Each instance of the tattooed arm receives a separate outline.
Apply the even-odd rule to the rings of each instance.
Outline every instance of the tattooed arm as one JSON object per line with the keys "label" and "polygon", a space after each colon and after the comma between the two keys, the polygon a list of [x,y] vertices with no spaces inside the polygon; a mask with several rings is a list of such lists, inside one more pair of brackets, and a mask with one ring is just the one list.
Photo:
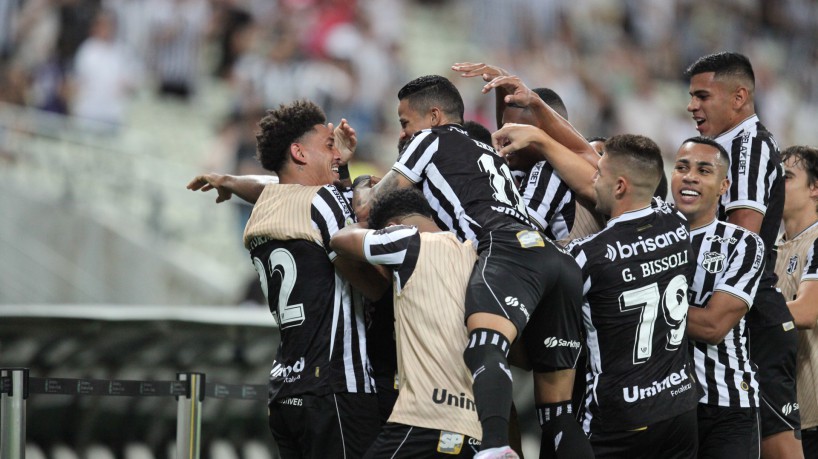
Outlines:
{"label": "tattooed arm", "polygon": [[380,181],[373,185],[374,180],[363,181],[356,186],[353,193],[353,209],[358,221],[367,221],[371,203],[379,197],[384,195],[388,192],[400,188],[407,188],[415,185],[402,174],[393,169],[388,172]]}

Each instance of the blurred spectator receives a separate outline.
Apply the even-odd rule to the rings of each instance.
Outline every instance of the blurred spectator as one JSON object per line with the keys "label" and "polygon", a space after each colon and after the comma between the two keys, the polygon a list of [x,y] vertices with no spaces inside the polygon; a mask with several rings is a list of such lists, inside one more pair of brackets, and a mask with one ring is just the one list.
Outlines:
{"label": "blurred spectator", "polygon": [[90,37],[82,43],[77,53],[72,74],[71,91],[71,113],[89,123],[82,124],[90,129],[102,132],[114,132],[123,123],[128,100],[136,88],[138,81],[139,69],[135,68],[135,62],[124,47],[115,41],[115,20],[111,12],[101,11],[97,16],[93,24]]}
{"label": "blurred spectator", "polygon": [[150,22],[151,28],[152,67],[159,86],[158,90],[160,95],[177,97],[184,100],[189,99],[195,91],[199,77],[202,72],[200,62],[201,46],[207,30],[210,12],[206,0],[152,0],[148,4],[151,14]]}

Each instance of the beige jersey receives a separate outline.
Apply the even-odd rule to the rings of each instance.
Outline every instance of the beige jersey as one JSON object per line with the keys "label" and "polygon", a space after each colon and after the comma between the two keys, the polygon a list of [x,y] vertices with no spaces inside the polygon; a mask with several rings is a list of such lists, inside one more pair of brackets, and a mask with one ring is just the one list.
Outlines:
{"label": "beige jersey", "polygon": [[385,265],[394,271],[394,299],[398,369],[399,393],[389,422],[459,433],[481,440],[482,432],[474,402],[471,374],[461,357],[467,343],[467,330],[464,324],[464,303],[466,288],[477,257],[472,243],[460,243],[452,233],[419,233],[416,228],[407,226],[392,226],[380,231],[368,233],[364,243],[367,259],[372,263]]}
{"label": "beige jersey", "polygon": [[592,234],[598,233],[604,227],[603,220],[593,209],[589,209],[581,203],[576,202],[574,222],[571,230],[567,238],[557,241],[564,246],[573,240],[579,239]]}
{"label": "beige jersey", "polygon": [[[818,261],[815,256],[818,233],[818,223],[814,223],[792,239],[780,241],[775,271],[778,276],[778,286],[787,301],[794,300],[801,282],[818,280]],[[797,395],[800,411],[802,430],[818,426],[818,327],[808,330],[800,330],[796,369],[797,375]]]}
{"label": "beige jersey", "polygon": [[253,238],[260,237],[278,240],[288,240],[299,239],[313,241],[320,245],[324,245],[323,237],[319,229],[313,222],[313,205],[319,192],[332,197],[336,202],[326,199],[327,203],[322,206],[333,212],[336,203],[346,215],[351,215],[348,209],[348,205],[341,194],[334,186],[305,186],[293,184],[272,184],[265,187],[254,208],[251,216],[245,228],[244,237],[244,244],[248,249]]}

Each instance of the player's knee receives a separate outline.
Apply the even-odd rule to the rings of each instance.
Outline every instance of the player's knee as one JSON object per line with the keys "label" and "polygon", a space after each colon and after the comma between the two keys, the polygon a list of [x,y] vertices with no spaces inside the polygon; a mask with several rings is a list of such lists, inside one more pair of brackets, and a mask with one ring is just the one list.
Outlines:
{"label": "player's knee", "polygon": [[500,368],[507,372],[510,380],[511,374],[508,367],[507,358],[510,346],[508,340],[499,332],[489,329],[476,329],[470,333],[468,343],[463,355],[465,363],[476,379],[483,370],[480,369],[495,369]]}

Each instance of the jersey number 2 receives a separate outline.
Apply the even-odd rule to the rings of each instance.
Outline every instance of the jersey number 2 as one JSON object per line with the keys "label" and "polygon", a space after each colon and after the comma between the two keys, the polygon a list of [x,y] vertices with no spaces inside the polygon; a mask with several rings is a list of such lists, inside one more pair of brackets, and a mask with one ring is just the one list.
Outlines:
{"label": "jersey number 2", "polygon": [[299,326],[305,321],[305,317],[303,304],[288,305],[290,295],[295,285],[298,274],[294,258],[290,252],[285,249],[280,248],[272,251],[268,258],[270,277],[274,280],[277,276],[280,280],[277,292],[268,291],[267,275],[264,264],[260,259],[254,257],[253,262],[260,279],[262,289],[269,304],[269,296],[277,297],[276,308],[271,310],[277,323],[282,330],[290,327]]}
{"label": "jersey number 2", "polygon": [[665,292],[661,294],[657,283],[624,292],[619,297],[620,311],[641,310],[640,321],[636,328],[636,334],[633,352],[633,364],[645,363],[652,355],[654,327],[658,314],[658,310],[661,304],[665,321],[671,328],[666,337],[666,349],[671,350],[678,349],[683,340],[686,326],[686,316],[688,308],[687,295],[687,281],[683,275],[678,275],[669,282]]}

